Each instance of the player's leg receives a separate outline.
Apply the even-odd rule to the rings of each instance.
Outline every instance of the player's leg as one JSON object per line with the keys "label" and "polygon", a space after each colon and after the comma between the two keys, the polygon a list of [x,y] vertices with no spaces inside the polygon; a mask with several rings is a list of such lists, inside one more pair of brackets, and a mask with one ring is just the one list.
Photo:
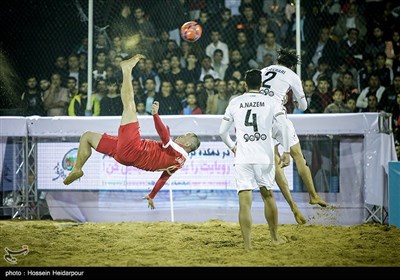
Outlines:
{"label": "player's leg", "polygon": [[275,147],[275,179],[278,186],[282,194],[289,205],[294,215],[295,219],[298,224],[305,224],[306,220],[299,209],[298,208],[292,197],[289,189],[289,185],[285,176],[283,168],[281,168],[279,163],[280,159],[279,155],[278,146],[277,144]]}
{"label": "player's leg", "polygon": [[137,121],[136,105],[134,99],[134,93],[132,83],[132,70],[140,60],[145,56],[138,54],[133,57],[127,60],[122,61],[120,65],[122,70],[123,75],[123,79],[121,89],[121,97],[123,105],[123,111],[121,121],[121,125],[123,125]]}
{"label": "player's leg", "polygon": [[252,190],[241,190],[243,191],[239,191],[239,222],[244,242],[244,247],[246,251],[248,251],[252,249],[251,242],[251,237],[252,217],[251,213],[252,199]]}
{"label": "player's leg", "polygon": [[311,173],[309,166],[308,166],[301,149],[300,143],[299,142],[290,147],[290,153],[294,161],[295,161],[298,173],[306,187],[308,194],[309,192],[310,199],[309,203],[312,204],[318,204],[323,207],[329,206],[327,205],[329,204],[322,199],[320,197],[316,192]]}
{"label": "player's leg", "polygon": [[278,231],[278,212],[276,202],[272,190],[268,190],[266,187],[262,186],[260,187],[260,191],[264,204],[264,213],[269,229],[271,237],[271,244],[274,245],[278,245],[286,242],[286,238],[279,236]]}
{"label": "player's leg", "polygon": [[77,158],[74,166],[68,176],[64,179],[63,183],[67,186],[84,175],[82,169],[87,160],[89,159],[92,153],[92,148],[96,149],[98,145],[102,135],[98,133],[92,132],[86,132],[81,136],[77,154]]}

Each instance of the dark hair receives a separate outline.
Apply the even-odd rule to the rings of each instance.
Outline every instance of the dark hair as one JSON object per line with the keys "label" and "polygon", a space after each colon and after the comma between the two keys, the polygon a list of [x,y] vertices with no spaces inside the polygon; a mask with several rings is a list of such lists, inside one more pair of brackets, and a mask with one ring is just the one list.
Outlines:
{"label": "dark hair", "polygon": [[245,74],[245,79],[247,86],[249,90],[251,89],[255,90],[253,89],[259,90],[259,89],[261,85],[261,71],[257,69],[249,69],[251,70],[247,70]]}
{"label": "dark hair", "polygon": [[299,57],[294,49],[284,48],[285,49],[280,49],[278,52],[278,57],[277,59],[278,63],[289,68],[291,68],[297,65],[297,64],[301,64],[300,58]]}

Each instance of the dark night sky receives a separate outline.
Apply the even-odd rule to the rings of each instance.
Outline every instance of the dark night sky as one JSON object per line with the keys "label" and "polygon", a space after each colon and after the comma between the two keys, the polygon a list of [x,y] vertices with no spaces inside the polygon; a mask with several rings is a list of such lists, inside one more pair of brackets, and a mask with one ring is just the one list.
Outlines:
{"label": "dark night sky", "polygon": [[42,71],[46,66],[51,65],[56,55],[66,49],[72,49],[77,43],[81,37],[87,23],[83,23],[79,20],[78,13],[74,0],[2,0],[0,3],[0,19],[1,25],[0,32],[0,48],[14,65],[18,73],[23,77],[32,72]]}

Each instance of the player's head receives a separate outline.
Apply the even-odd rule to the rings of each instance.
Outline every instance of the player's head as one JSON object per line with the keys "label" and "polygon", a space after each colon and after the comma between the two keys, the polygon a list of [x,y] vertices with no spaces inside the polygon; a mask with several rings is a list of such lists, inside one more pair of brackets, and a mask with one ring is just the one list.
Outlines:
{"label": "player's head", "polygon": [[176,138],[175,141],[178,145],[179,144],[189,153],[198,149],[200,145],[200,141],[198,137],[195,133],[187,133],[184,135],[182,135]]}
{"label": "player's head", "polygon": [[299,57],[296,52],[296,50],[287,48],[283,48],[278,51],[278,56],[277,60],[279,64],[285,66],[289,68],[292,68],[301,63]]}
{"label": "player's head", "polygon": [[245,79],[248,91],[249,90],[259,90],[261,86],[261,71],[257,69],[249,69],[251,70],[247,70],[245,74]]}

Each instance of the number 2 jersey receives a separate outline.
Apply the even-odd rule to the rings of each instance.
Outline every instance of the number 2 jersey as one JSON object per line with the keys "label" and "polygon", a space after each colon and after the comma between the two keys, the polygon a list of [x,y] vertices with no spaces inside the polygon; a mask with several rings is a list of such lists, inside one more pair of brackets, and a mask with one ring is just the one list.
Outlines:
{"label": "number 2 jersey", "polygon": [[272,138],[273,112],[273,108],[271,103],[271,99],[267,96],[259,93],[251,93],[247,92],[231,100],[224,114],[223,121],[234,124],[236,133],[236,146],[235,164],[274,164],[274,150]]}
{"label": "number 2 jersey", "polygon": [[299,109],[303,111],[307,109],[307,103],[303,89],[301,79],[295,72],[288,68],[282,65],[271,65],[266,67],[261,70],[262,78],[262,85],[261,92],[270,97],[275,101],[281,105],[284,105],[283,101],[286,95],[290,89],[292,90],[296,100],[298,104]]}

